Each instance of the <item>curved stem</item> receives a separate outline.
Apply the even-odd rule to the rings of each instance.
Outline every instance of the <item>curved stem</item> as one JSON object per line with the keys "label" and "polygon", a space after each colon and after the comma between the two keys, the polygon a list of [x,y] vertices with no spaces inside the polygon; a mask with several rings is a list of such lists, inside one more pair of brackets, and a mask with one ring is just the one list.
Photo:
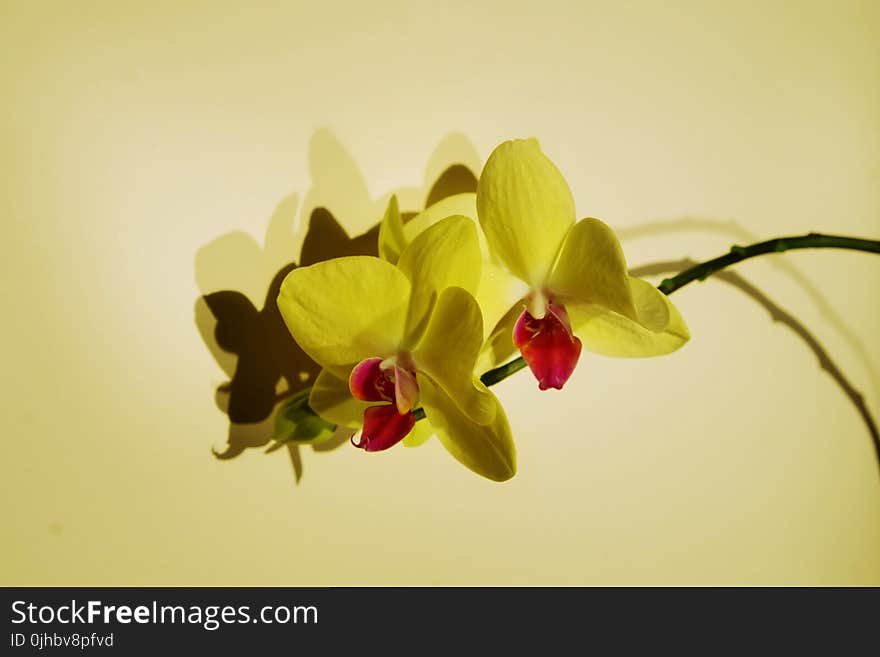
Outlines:
{"label": "curved stem", "polygon": [[784,237],[776,238],[746,246],[733,246],[728,253],[689,268],[670,278],[664,279],[657,288],[662,292],[668,295],[695,280],[703,281],[714,273],[734,264],[753,257],[770,253],[779,253],[791,250],[810,248],[835,248],[880,253],[880,241],[815,233],[810,233],[804,236]]}
{"label": "curved stem", "polygon": [[[880,254],[880,241],[849,237],[810,233],[806,235],[776,238],[746,246],[733,246],[728,253],[685,269],[673,277],[664,279],[657,288],[667,296],[696,280],[702,281],[717,272],[729,266],[750,258],[771,253],[779,253],[790,250],[810,248],[836,248],[862,251]],[[506,378],[526,365],[524,360],[520,357],[486,372],[480,378],[485,385],[490,386]]]}

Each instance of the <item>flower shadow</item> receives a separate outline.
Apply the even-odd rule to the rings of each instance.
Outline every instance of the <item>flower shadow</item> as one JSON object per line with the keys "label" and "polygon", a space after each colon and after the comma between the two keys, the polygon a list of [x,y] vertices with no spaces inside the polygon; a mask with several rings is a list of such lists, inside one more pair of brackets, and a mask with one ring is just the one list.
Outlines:
{"label": "flower shadow", "polygon": [[[286,328],[275,303],[285,276],[296,268],[342,256],[377,255],[378,223],[392,192],[374,200],[369,193],[363,176],[349,153],[328,130],[320,130],[312,137],[309,153],[312,186],[301,204],[297,195],[291,194],[280,202],[269,221],[263,245],[241,230],[224,234],[199,249],[195,257],[196,280],[201,293],[194,306],[195,324],[206,346],[228,379],[215,387],[214,396],[217,407],[228,416],[229,425],[224,448],[213,451],[216,458],[230,461],[249,449],[265,448],[267,454],[283,448],[288,452],[297,484],[303,477],[302,445],[292,442],[281,443],[272,441],[275,409],[281,401],[312,384],[320,369],[299,347]],[[403,208],[421,209],[449,195],[475,191],[479,160],[471,143],[461,135],[451,134],[442,140],[429,159],[423,186],[395,190]],[[314,452],[329,452],[348,441],[348,432],[342,428],[327,441],[311,446]],[[360,232],[352,238],[337,218],[343,217],[346,225]],[[404,213],[405,219],[414,215],[415,211]]]}

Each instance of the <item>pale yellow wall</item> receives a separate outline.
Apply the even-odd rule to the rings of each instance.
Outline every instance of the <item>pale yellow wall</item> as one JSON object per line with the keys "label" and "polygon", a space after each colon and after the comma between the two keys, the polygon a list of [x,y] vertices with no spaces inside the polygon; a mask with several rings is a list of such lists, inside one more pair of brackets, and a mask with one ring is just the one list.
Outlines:
{"label": "pale yellow wall", "polygon": [[[227,377],[196,328],[194,305],[201,292],[236,288],[260,303],[273,272],[298,254],[310,210],[326,204],[352,235],[376,222],[390,192],[403,189],[404,206],[415,210],[440,170],[458,160],[478,168],[496,143],[514,136],[537,136],[572,184],[580,214],[600,217],[620,229],[630,265],[719,254],[733,242],[812,230],[880,237],[880,5],[875,2],[694,2],[364,3],[8,2],[0,3],[0,211],[2,215],[2,536],[0,584],[827,584],[880,583],[880,476],[866,426],[802,340],[739,290],[719,281],[693,285],[674,296],[695,338],[672,358],[626,362],[586,355],[564,392],[541,394],[525,372],[499,386],[519,447],[519,474],[504,486],[481,480],[453,462],[437,443],[370,456],[344,445],[334,451],[299,450],[303,478],[296,486],[288,452],[253,449],[221,462],[209,450],[223,447],[230,426],[213,393]],[[868,402],[880,414],[880,257],[847,252],[801,252],[746,264],[737,270],[806,326]],[[273,212],[284,199],[266,249],[261,246]]]}

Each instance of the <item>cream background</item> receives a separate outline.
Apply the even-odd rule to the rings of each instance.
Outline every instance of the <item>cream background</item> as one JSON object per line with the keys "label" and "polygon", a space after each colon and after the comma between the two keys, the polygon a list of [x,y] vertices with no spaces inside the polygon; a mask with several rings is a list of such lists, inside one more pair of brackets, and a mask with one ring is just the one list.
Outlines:
{"label": "cream background", "polygon": [[[541,394],[526,373],[497,386],[518,440],[519,474],[504,486],[481,480],[453,462],[437,443],[370,456],[344,447],[326,453],[302,448],[303,480],[296,486],[287,452],[252,449],[231,461],[217,461],[209,450],[224,444],[229,422],[214,402],[214,389],[227,378],[199,335],[193,309],[201,286],[245,290],[258,305],[278,264],[297,257],[305,219],[315,205],[328,205],[352,235],[374,224],[389,193],[405,187],[404,206],[415,209],[443,166],[462,160],[476,167],[503,138],[535,135],[571,182],[580,214],[600,217],[620,229],[630,265],[720,254],[734,242],[813,230],[880,237],[880,6],[876,2],[260,3],[8,2],[0,2],[0,136],[3,322],[0,584],[880,584],[880,476],[865,425],[804,344],[740,291],[717,281],[695,284],[674,295],[695,339],[674,357],[627,362],[586,355],[564,392]],[[745,264],[737,270],[805,324],[880,414],[880,259],[853,252],[800,252]],[[194,263],[199,248],[234,230],[252,252],[197,282]],[[282,210],[293,226],[286,249],[257,250],[277,205],[293,194]],[[673,232],[632,237],[635,226],[689,217],[716,222]],[[782,263],[789,263],[826,302],[825,310]]]}

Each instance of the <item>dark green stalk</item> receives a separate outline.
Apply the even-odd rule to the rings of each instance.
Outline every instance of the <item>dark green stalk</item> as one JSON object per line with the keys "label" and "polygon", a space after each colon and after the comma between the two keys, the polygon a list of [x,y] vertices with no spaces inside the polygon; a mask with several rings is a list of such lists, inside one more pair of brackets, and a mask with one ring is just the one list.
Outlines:
{"label": "dark green stalk", "polygon": [[662,292],[668,295],[695,280],[703,281],[714,273],[734,264],[753,257],[770,253],[780,253],[791,250],[810,248],[835,248],[880,253],[880,241],[840,236],[825,235],[816,233],[801,236],[776,238],[747,246],[733,246],[728,253],[689,268],[670,278],[664,279],[657,288]]}
{"label": "dark green stalk", "polygon": [[521,357],[486,372],[480,378],[481,382],[487,386],[491,386],[527,366],[525,362]]}

